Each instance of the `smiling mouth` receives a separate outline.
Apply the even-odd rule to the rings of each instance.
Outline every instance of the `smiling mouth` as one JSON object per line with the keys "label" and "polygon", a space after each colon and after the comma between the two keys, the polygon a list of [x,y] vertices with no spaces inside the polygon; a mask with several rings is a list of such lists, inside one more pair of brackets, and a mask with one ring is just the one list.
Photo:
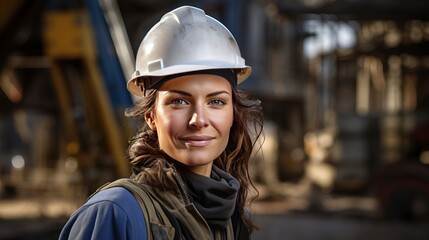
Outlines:
{"label": "smiling mouth", "polygon": [[193,136],[191,137],[187,137],[181,138],[181,142],[182,140],[187,146],[194,147],[203,147],[208,145],[214,138],[213,137],[201,136],[203,137],[197,136]]}

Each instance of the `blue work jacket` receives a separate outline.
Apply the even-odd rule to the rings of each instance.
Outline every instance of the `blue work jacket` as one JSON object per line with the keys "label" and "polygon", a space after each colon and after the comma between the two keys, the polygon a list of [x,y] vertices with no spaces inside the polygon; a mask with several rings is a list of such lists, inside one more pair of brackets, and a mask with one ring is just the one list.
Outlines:
{"label": "blue work jacket", "polygon": [[121,187],[115,187],[97,193],[82,206],[74,212],[64,227],[59,238],[60,240],[69,239],[77,240],[78,239],[100,239],[104,240],[125,239],[130,240],[134,239],[145,240],[147,239],[146,225],[142,211],[137,201],[129,191]]}

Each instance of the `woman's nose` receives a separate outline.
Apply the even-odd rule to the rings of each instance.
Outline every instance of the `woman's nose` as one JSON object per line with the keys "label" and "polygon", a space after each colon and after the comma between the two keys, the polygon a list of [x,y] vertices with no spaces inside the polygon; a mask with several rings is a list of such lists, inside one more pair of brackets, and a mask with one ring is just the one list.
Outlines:
{"label": "woman's nose", "polygon": [[197,107],[194,111],[190,120],[189,123],[190,126],[196,128],[200,128],[207,127],[209,124],[208,116],[203,107]]}

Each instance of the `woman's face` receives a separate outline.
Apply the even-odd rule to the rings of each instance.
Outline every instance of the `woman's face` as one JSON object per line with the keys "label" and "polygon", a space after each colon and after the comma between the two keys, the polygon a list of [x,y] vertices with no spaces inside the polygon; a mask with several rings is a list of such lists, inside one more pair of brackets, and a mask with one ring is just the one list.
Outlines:
{"label": "woman's face", "polygon": [[209,176],[213,162],[225,149],[228,143],[230,129],[233,123],[233,106],[232,91],[230,83],[225,79],[216,75],[200,74],[177,77],[166,82],[157,91],[157,97],[154,110],[150,116],[146,116],[146,121],[152,129],[157,132],[160,148],[171,157],[187,166],[189,166],[190,170],[199,174]]}

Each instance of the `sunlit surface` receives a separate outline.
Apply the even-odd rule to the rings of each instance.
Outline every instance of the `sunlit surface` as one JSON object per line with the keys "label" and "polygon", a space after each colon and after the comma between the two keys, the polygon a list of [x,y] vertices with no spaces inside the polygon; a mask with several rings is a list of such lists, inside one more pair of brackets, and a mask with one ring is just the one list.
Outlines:
{"label": "sunlit surface", "polygon": [[420,161],[424,164],[429,164],[429,151],[425,151],[421,153],[420,157]]}
{"label": "sunlit surface", "polygon": [[69,199],[60,198],[56,199],[47,197],[33,197],[31,198],[3,200],[0,201],[0,219],[19,219],[26,218],[30,219],[45,218],[54,218],[70,216],[71,213],[79,206],[80,202],[73,201]]}
{"label": "sunlit surface", "polygon": [[12,159],[11,162],[12,166],[17,169],[21,169],[25,167],[25,161],[23,157],[19,155],[15,155]]}

